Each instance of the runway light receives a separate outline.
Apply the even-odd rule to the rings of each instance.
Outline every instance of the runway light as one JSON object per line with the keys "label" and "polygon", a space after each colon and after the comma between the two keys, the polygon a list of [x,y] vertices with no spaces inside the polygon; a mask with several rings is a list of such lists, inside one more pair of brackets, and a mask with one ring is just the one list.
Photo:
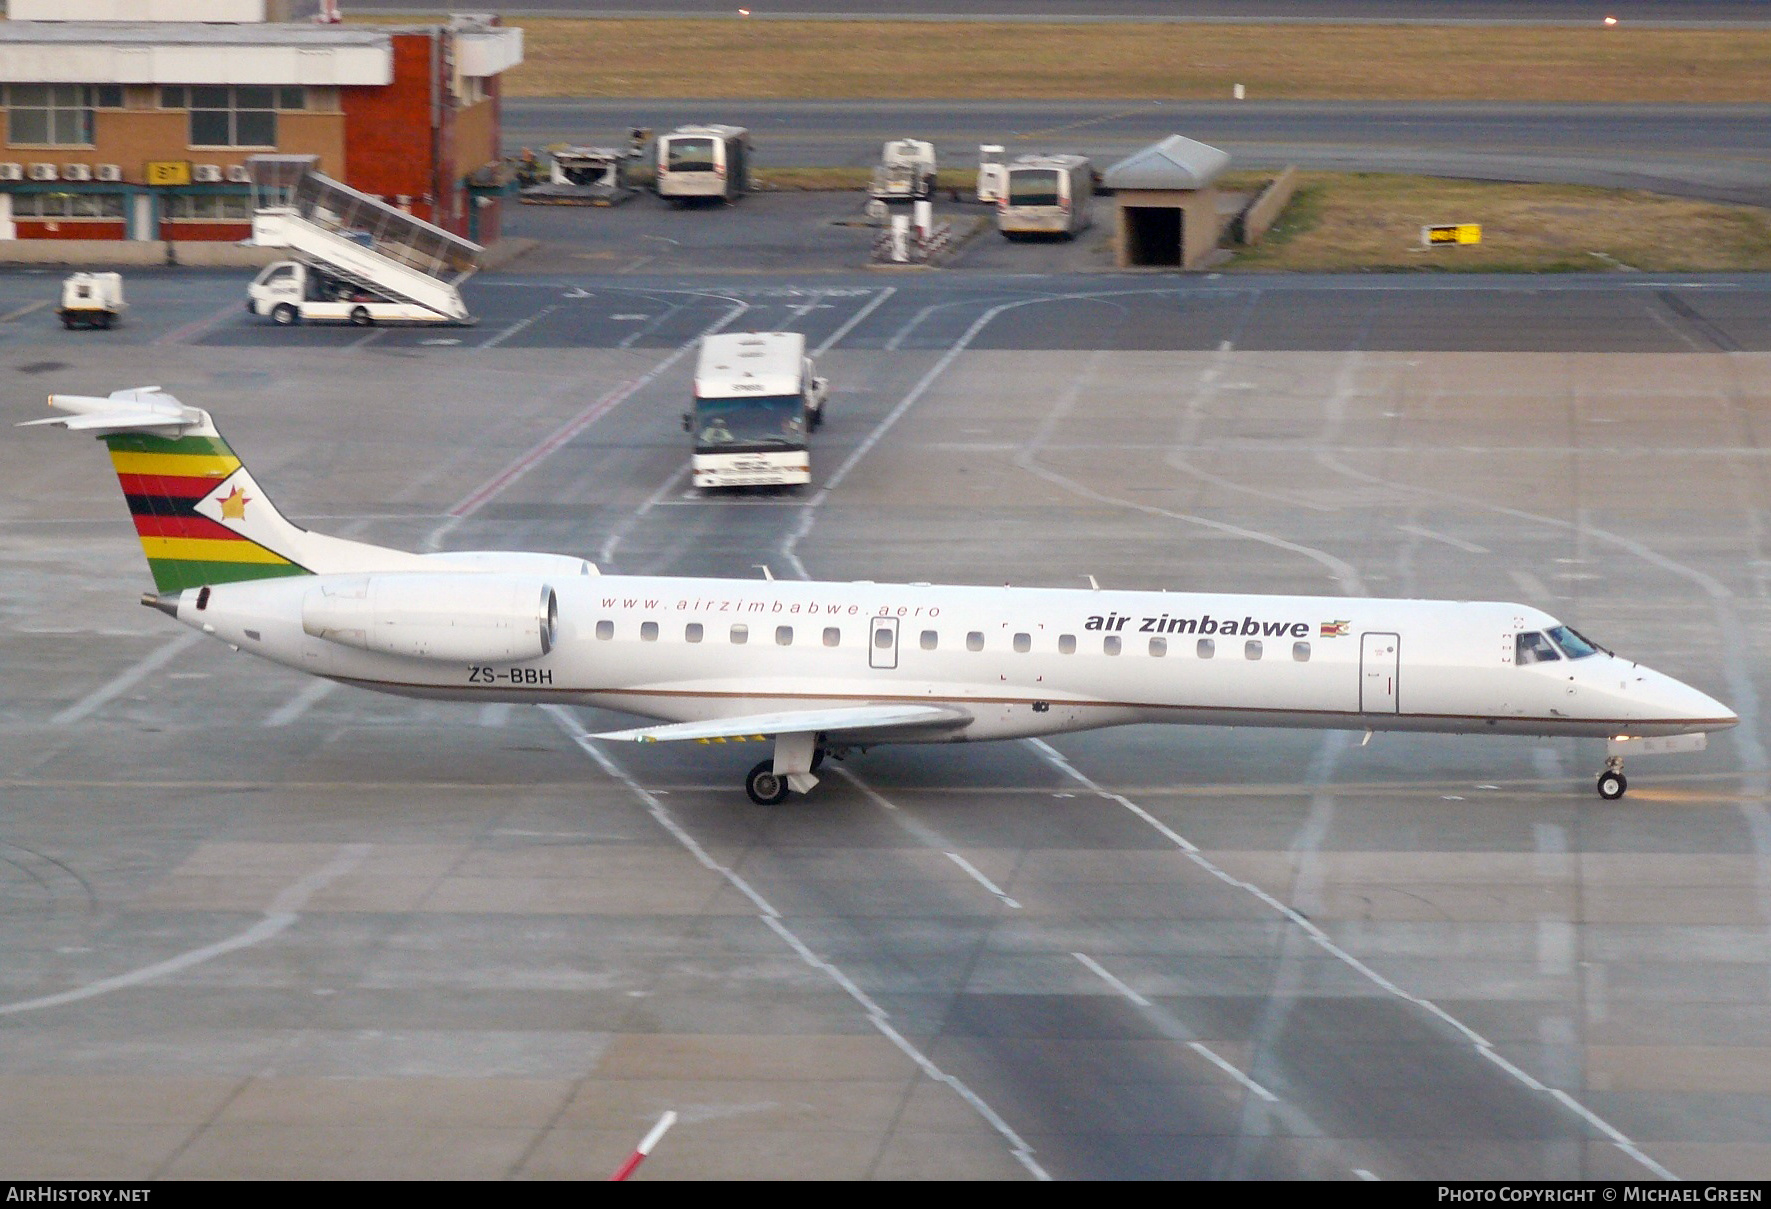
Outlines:
{"label": "runway light", "polygon": [[1617,25],[1617,18],[1613,16],[1606,16],[1603,20],[1603,24],[1609,27]]}
{"label": "runway light", "polygon": [[747,17],[751,14],[749,8],[738,8],[738,14],[743,17]]}

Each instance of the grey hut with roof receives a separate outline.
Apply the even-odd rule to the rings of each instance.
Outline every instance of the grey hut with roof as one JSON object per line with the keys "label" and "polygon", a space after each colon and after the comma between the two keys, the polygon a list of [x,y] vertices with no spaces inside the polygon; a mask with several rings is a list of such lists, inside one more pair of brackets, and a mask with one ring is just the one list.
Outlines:
{"label": "grey hut with roof", "polygon": [[1116,195],[1118,215],[1115,238],[1116,263],[1121,267],[1144,266],[1199,267],[1205,264],[1218,243],[1220,222],[1215,182],[1231,161],[1223,150],[1174,134],[1135,153],[1106,169],[1102,184]]}

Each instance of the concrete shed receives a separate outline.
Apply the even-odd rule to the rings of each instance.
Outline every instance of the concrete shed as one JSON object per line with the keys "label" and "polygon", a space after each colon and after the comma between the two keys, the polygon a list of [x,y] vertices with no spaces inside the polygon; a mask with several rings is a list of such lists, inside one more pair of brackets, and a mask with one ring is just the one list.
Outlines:
{"label": "concrete shed", "polygon": [[1218,241],[1220,223],[1215,183],[1231,159],[1223,150],[1174,134],[1112,165],[1104,174],[1103,185],[1116,194],[1118,214],[1115,237],[1116,264],[1121,267],[1158,266],[1190,268],[1205,265]]}

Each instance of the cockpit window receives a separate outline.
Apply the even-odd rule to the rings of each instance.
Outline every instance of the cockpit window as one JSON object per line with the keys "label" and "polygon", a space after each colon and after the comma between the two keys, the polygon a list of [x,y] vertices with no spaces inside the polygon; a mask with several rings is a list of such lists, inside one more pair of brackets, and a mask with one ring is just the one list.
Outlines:
{"label": "cockpit window", "polygon": [[1580,659],[1597,653],[1597,647],[1575,631],[1568,627],[1559,625],[1548,630],[1547,634],[1569,659]]}
{"label": "cockpit window", "polygon": [[1557,661],[1561,658],[1553,644],[1540,632],[1524,632],[1518,634],[1516,640],[1516,664],[1521,665]]}

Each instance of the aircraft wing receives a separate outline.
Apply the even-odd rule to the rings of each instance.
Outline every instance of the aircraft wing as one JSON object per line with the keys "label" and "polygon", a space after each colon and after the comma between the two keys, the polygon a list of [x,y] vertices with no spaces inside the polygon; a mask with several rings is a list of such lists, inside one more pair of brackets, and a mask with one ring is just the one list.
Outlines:
{"label": "aircraft wing", "polygon": [[972,720],[969,712],[949,706],[902,704],[879,704],[756,714],[694,722],[664,724],[590,735],[594,738],[635,742],[665,742],[691,740],[709,742],[757,740],[780,734],[910,729],[961,725]]}

